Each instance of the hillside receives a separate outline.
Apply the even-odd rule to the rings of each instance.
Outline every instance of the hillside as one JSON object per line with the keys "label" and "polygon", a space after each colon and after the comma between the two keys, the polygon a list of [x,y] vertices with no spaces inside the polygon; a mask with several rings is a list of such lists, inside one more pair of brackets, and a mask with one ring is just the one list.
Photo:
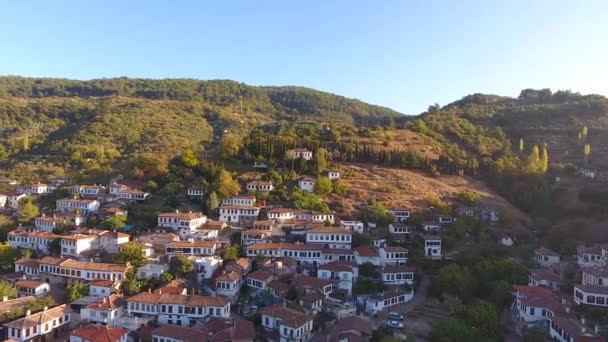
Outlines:
{"label": "hillside", "polygon": [[506,207],[513,212],[519,227],[529,224],[529,217],[524,213],[514,207],[510,203],[490,189],[482,182],[466,177],[451,176],[431,177],[423,173],[394,168],[376,167],[360,164],[341,163],[343,175],[342,179],[347,185],[348,190],[347,195],[339,199],[344,205],[343,212],[348,213],[355,212],[357,206],[366,203],[368,198],[373,197],[387,207],[403,207],[410,208],[415,211],[424,211],[427,207],[423,199],[429,195],[435,195],[453,203],[461,192],[469,190],[477,193],[480,197],[480,206],[494,208]]}

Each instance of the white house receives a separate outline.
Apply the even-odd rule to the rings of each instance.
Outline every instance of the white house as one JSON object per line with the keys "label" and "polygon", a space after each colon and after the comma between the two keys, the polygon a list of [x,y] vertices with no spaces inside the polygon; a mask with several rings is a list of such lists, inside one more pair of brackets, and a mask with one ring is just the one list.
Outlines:
{"label": "white house", "polygon": [[45,282],[69,284],[76,282],[89,281],[99,279],[121,281],[125,278],[125,273],[132,267],[129,265],[125,265],[105,263],[87,262],[70,259],[62,259],[51,257],[45,257],[39,260],[39,275]]}
{"label": "white house", "polygon": [[323,265],[320,265],[317,271],[317,277],[320,279],[333,280],[337,282],[336,285],[337,288],[347,290],[349,295],[352,293],[353,282],[358,278],[358,266],[352,262],[344,261],[334,261]]}
{"label": "white house", "polygon": [[39,273],[39,261],[35,259],[24,258],[20,258],[14,262],[14,271],[23,273],[26,277],[26,279],[40,279],[38,275]]}
{"label": "white house", "polygon": [[333,181],[334,180],[340,179],[340,172],[336,171],[328,171],[327,173],[327,177],[331,180]]}
{"label": "white house", "polygon": [[197,275],[197,279],[199,283],[206,279],[211,279],[216,270],[222,266],[223,262],[221,258],[217,256],[214,255],[210,256],[199,258],[195,260],[195,268]]}
{"label": "white house", "polygon": [[608,269],[604,268],[596,267],[587,267],[582,269],[582,285],[589,285],[608,286]]}
{"label": "white house", "polygon": [[579,267],[587,267],[602,266],[602,251],[600,247],[596,246],[586,247],[588,246],[577,246],[577,263]]}
{"label": "white house", "polygon": [[296,210],[289,208],[275,208],[268,211],[267,214],[269,220],[273,220],[279,223],[285,223],[289,221],[294,220],[296,216]]}
{"label": "white house", "polygon": [[44,282],[29,280],[20,280],[14,283],[17,289],[19,297],[25,297],[29,296],[40,297],[49,294],[50,289],[50,285],[48,283]]}
{"label": "white house", "polygon": [[356,265],[361,265],[368,262],[374,265],[379,266],[381,265],[381,261],[377,251],[364,246],[361,246],[354,249],[353,254]]}
{"label": "white house", "polygon": [[65,188],[71,195],[78,194],[86,198],[91,198],[98,199],[101,195],[105,193],[105,187],[101,186],[93,185],[76,185]]}
{"label": "white house", "polygon": [[43,232],[52,233],[55,228],[57,228],[57,223],[64,220],[60,219],[59,220],[56,216],[48,217],[47,217],[43,214],[42,216],[35,219],[34,224],[36,230],[39,231]]}
{"label": "white house", "polygon": [[251,223],[257,219],[259,215],[260,209],[254,206],[240,205],[222,205],[219,209],[220,213],[219,220],[223,222],[228,222],[233,223],[244,224]]}
{"label": "white house", "polygon": [[61,236],[61,257],[63,258],[72,257],[77,258],[81,256],[82,252],[91,250],[95,249],[98,245],[98,235],[73,234],[75,235],[71,235]]}
{"label": "white house", "polygon": [[279,341],[284,342],[290,341],[297,342],[306,342],[311,340],[313,325],[313,316],[304,313],[296,310],[285,307],[284,303],[280,303],[265,307],[259,310],[261,317],[262,325],[266,331],[276,331],[279,335]]}
{"label": "white house", "polygon": [[436,232],[441,230],[442,228],[440,223],[433,221],[422,222],[422,229],[426,232]]}
{"label": "white house", "polygon": [[559,290],[561,281],[559,274],[556,273],[551,270],[547,269],[530,269],[529,271],[528,286],[545,287],[557,291]]}
{"label": "white house", "polygon": [[251,181],[246,184],[246,187],[247,191],[270,191],[274,190],[274,187],[271,181],[267,181],[255,180],[256,181]]}
{"label": "white house", "polygon": [[191,232],[193,232],[205,224],[208,218],[201,212],[181,212],[177,209],[175,212],[163,213],[159,214],[157,220],[158,220],[157,225],[160,227],[172,229],[173,231],[177,231],[181,228],[185,228]]}
{"label": "white house", "polygon": [[549,319],[559,312],[565,312],[566,308],[562,303],[558,295],[546,288],[530,286],[514,285],[513,292],[515,300],[512,306],[517,319],[524,322],[529,327],[536,326],[545,327]]}
{"label": "white house", "polygon": [[17,341],[31,341],[41,337],[49,335],[55,330],[65,331],[69,325],[71,318],[69,305],[63,304],[50,309],[45,307],[42,311],[32,314],[27,310],[25,317],[9,322],[4,324],[8,338]]}
{"label": "white house", "polygon": [[440,236],[425,236],[424,239],[424,252],[425,256],[430,257],[441,257],[442,255],[442,240]]}
{"label": "white house", "polygon": [[315,183],[315,179],[311,177],[304,177],[298,180],[298,186],[301,190],[309,192],[313,192],[314,190]]}
{"label": "white house", "polygon": [[362,221],[345,221],[341,220],[340,222],[340,226],[344,229],[346,229],[352,232],[363,233],[365,225]]}
{"label": "white house", "polygon": [[18,248],[30,249],[38,252],[44,254],[48,254],[49,252],[48,248],[50,243],[54,240],[59,238],[62,236],[44,232],[31,232],[20,230],[13,230],[7,234],[7,241],[11,247]]}
{"label": "white house", "polygon": [[169,264],[160,264],[148,263],[137,269],[136,275],[138,279],[160,279],[161,275],[169,270]]}
{"label": "white house", "polygon": [[311,222],[321,223],[328,222],[332,225],[335,221],[335,216],[333,213],[329,213],[311,210],[295,210],[294,213],[296,221]]}
{"label": "white house", "polygon": [[312,159],[313,158],[313,154],[310,150],[303,148],[297,148],[290,151],[290,152],[292,159],[300,159],[300,158],[308,161]]}
{"label": "white house", "polygon": [[70,333],[69,342],[127,342],[129,330],[117,327],[112,327],[90,324],[74,330]]}
{"label": "white house", "polygon": [[246,278],[246,283],[249,288],[255,291],[259,292],[263,292],[268,289],[268,285],[271,281],[275,279],[275,276],[271,273],[267,271],[262,270],[258,270],[248,274]]}
{"label": "white house", "polygon": [[343,228],[327,226],[317,227],[306,231],[306,244],[315,244],[326,245],[330,248],[339,248],[350,249],[352,241],[352,232]]}
{"label": "white house", "polygon": [[185,326],[189,326],[199,320],[209,317],[215,317],[227,319],[230,315],[230,301],[222,297],[214,297],[194,295],[171,294],[158,292],[154,293],[142,292],[127,299],[127,313],[138,317],[147,316],[156,317],[159,324],[173,324]]}
{"label": "white house", "polygon": [[384,266],[381,271],[383,283],[388,284],[399,285],[406,284],[413,285],[414,279],[414,270],[408,266],[404,265],[397,265],[393,266]]}
{"label": "white house", "polygon": [[257,243],[246,248],[246,256],[249,258],[254,258],[259,255],[270,258],[277,258],[290,257],[302,262],[308,262],[314,264],[322,264],[327,262],[322,254],[323,246],[321,245],[293,244],[291,243]]}
{"label": "white house", "polygon": [[586,178],[593,179],[596,177],[595,171],[588,169],[582,169],[581,171],[581,175]]}
{"label": "white house", "polygon": [[133,189],[126,185],[117,183],[114,183],[109,186],[109,193],[117,198],[126,200],[130,202],[140,202],[145,200],[150,194],[144,191],[137,189]]}
{"label": "white house", "polygon": [[388,246],[379,249],[380,264],[384,266],[387,265],[402,265],[407,263],[409,254],[407,249],[397,246]]}
{"label": "white house", "polygon": [[63,212],[71,212],[78,211],[85,216],[97,213],[101,204],[97,200],[91,199],[72,199],[66,198],[64,199],[60,199],[56,201],[56,210]]}
{"label": "white house", "polygon": [[34,195],[36,196],[49,194],[56,190],[57,189],[55,186],[39,183],[35,184],[23,186],[20,186],[15,189],[16,194],[17,193],[29,195]]}
{"label": "white house", "polygon": [[240,274],[234,271],[230,271],[221,275],[215,279],[215,291],[216,295],[231,298],[231,300],[236,300],[237,296],[242,284],[242,278]]}
{"label": "white house", "polygon": [[408,302],[414,298],[414,290],[407,291],[397,286],[387,286],[387,290],[381,293],[377,293],[372,295],[362,296],[357,296],[357,302],[364,307],[364,311],[369,314],[374,314],[396,305]]}
{"label": "white house", "polygon": [[191,240],[187,241],[175,241],[168,243],[165,247],[165,253],[170,257],[179,255],[190,256],[204,256],[215,255],[216,251],[217,243],[213,241],[198,241]]}
{"label": "white house", "polygon": [[6,204],[7,202],[7,207],[13,209],[19,209],[19,201],[27,197],[27,195],[22,193],[18,193],[12,192],[7,196]]}
{"label": "white house", "polygon": [[202,199],[204,196],[204,191],[203,187],[197,186],[192,186],[187,189],[187,194],[188,198],[193,199]]}
{"label": "white house", "polygon": [[400,223],[393,223],[389,224],[389,231],[390,233],[396,241],[405,241],[410,239],[413,233],[414,229],[411,225],[406,224],[402,223],[398,222]]}
{"label": "white house", "polygon": [[257,243],[261,243],[269,241],[270,236],[270,231],[264,231],[256,229],[248,229],[241,232],[241,245],[246,247]]}
{"label": "white house", "polygon": [[0,192],[0,210],[3,210],[7,203],[8,199],[8,195],[2,194]]}
{"label": "white house", "polygon": [[117,291],[119,287],[120,282],[113,280],[109,280],[97,279],[89,281],[89,296],[96,297],[106,297]]}
{"label": "white house", "polygon": [[122,297],[114,294],[102,298],[97,301],[89,304],[81,310],[80,315],[83,320],[88,321],[92,323],[111,326],[116,326],[117,322],[124,316],[124,311],[126,303]]}
{"label": "white house", "polygon": [[554,316],[550,319],[549,330],[549,334],[551,337],[552,341],[559,342],[576,342],[580,341],[595,342],[601,342],[606,340],[584,324],[586,323],[584,318],[580,319],[573,314],[560,314]]}
{"label": "white house", "polygon": [[402,208],[392,208],[388,210],[389,213],[394,216],[396,222],[404,222],[408,220],[410,216],[410,212],[408,209]]}
{"label": "white house", "polygon": [[254,206],[256,202],[256,197],[252,196],[243,195],[240,195],[231,197],[222,200],[222,205],[249,206]]}
{"label": "white house", "polygon": [[542,247],[535,250],[534,253],[534,260],[537,265],[544,267],[554,267],[559,265],[560,261],[560,255],[552,250]]}
{"label": "white house", "polygon": [[574,285],[574,301],[578,304],[584,304],[596,306],[604,307],[608,306],[608,287],[599,285],[581,285]]}

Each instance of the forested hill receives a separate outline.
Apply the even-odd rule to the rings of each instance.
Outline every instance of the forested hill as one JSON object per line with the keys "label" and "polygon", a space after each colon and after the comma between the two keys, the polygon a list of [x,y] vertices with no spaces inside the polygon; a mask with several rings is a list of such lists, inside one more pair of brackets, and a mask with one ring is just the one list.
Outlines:
{"label": "forested hill", "polygon": [[388,108],[368,104],[361,101],[302,87],[256,87],[228,80],[161,79],[140,79],[122,78],[100,79],[86,81],[46,78],[0,77],[0,96],[8,96],[26,98],[71,97],[87,98],[92,97],[119,96],[155,100],[198,101],[212,106],[229,107],[244,113],[263,113],[271,117],[299,119],[305,117],[351,123],[355,122],[401,116],[401,114]]}

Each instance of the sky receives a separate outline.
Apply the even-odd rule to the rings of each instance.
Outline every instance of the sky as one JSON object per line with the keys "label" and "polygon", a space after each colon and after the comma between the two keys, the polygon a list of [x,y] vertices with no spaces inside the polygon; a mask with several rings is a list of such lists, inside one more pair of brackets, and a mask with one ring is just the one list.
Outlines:
{"label": "sky", "polygon": [[389,107],[406,114],[418,114],[434,103],[444,105],[475,92],[515,96],[524,88],[569,89],[583,93],[608,94],[608,0],[565,1],[561,0],[398,1],[320,0],[290,1],[282,0],[132,1],[38,1],[4,1],[0,6],[0,75],[86,79],[113,77],[229,79],[253,85],[295,85],[309,87]]}

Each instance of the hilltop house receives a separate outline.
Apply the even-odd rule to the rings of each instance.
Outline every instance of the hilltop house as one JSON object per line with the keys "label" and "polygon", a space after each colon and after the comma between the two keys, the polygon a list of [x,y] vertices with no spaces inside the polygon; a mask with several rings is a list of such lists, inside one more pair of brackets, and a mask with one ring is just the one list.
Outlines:
{"label": "hilltop house", "polygon": [[310,340],[312,336],[313,322],[313,316],[304,313],[296,310],[285,307],[285,304],[281,303],[268,306],[261,309],[259,311],[264,329],[270,332],[277,332],[279,336],[280,341],[306,342]]}
{"label": "hilltop house", "polygon": [[410,216],[410,212],[408,209],[402,208],[392,208],[388,210],[388,214],[389,213],[394,216],[396,222],[404,222],[408,220]]}
{"label": "hilltop house", "polygon": [[441,257],[442,255],[442,240],[440,236],[425,236],[424,239],[424,250],[425,256],[430,257]]}
{"label": "hilltop house", "polygon": [[250,226],[258,218],[260,210],[258,207],[245,205],[221,205],[219,209],[220,213],[219,220],[223,222],[227,222]]}
{"label": "hilltop house", "polygon": [[311,177],[304,177],[298,180],[298,186],[301,190],[309,192],[313,192],[314,190],[315,183],[315,179]]}
{"label": "hilltop house", "polygon": [[101,204],[97,200],[91,199],[76,199],[64,198],[56,201],[56,207],[57,211],[64,212],[73,212],[77,211],[86,216],[97,213]]}
{"label": "hilltop house", "polygon": [[331,181],[340,179],[340,172],[336,171],[329,171],[327,172],[327,176]]}
{"label": "hilltop house", "polygon": [[577,263],[580,268],[585,267],[602,266],[602,249],[598,246],[593,246],[589,247],[585,246],[578,246],[576,250],[577,252]]}
{"label": "hilltop house", "polygon": [[313,155],[312,151],[309,150],[304,148],[297,148],[290,151],[289,152],[293,160],[294,159],[300,159],[300,158],[308,161],[313,159]]}
{"label": "hilltop house", "polygon": [[256,181],[251,181],[246,184],[246,187],[247,191],[270,191],[274,190],[274,186],[273,186],[272,182],[268,181],[254,180]]}
{"label": "hilltop house", "polygon": [[145,316],[152,317],[156,317],[159,324],[173,324],[185,326],[189,326],[193,324],[198,320],[208,317],[228,318],[230,314],[230,301],[222,297],[214,297],[194,295],[168,294],[160,292],[156,293],[142,292],[127,299],[127,313],[140,317]]}
{"label": "hilltop house", "polygon": [[555,267],[559,265],[560,261],[560,255],[552,250],[542,247],[535,250],[534,253],[534,260],[537,265],[544,267]]}
{"label": "hilltop house", "polygon": [[33,314],[27,309],[25,317],[14,320],[3,325],[5,328],[7,337],[14,341],[24,341],[45,340],[45,336],[51,336],[58,333],[54,331],[66,331],[69,326],[71,319],[70,309],[68,305],[64,304],[50,309],[46,307],[40,312]]}
{"label": "hilltop house", "polygon": [[311,229],[306,232],[306,244],[317,244],[326,245],[330,248],[339,248],[350,249],[352,241],[352,232],[348,230],[341,228],[328,226],[324,226]]}
{"label": "hilltop house", "polygon": [[204,196],[204,188],[200,186],[192,186],[187,189],[187,195],[189,199],[202,199]]}

